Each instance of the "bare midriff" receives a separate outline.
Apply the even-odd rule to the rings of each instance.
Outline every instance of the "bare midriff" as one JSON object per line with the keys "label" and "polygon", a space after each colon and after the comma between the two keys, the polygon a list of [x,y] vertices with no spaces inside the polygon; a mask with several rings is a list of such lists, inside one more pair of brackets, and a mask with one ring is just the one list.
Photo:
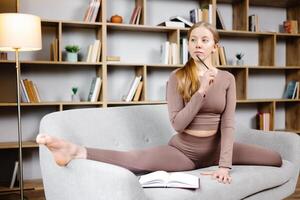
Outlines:
{"label": "bare midriff", "polygon": [[217,133],[217,130],[195,130],[185,129],[184,132],[191,135],[198,137],[208,137],[213,135]]}

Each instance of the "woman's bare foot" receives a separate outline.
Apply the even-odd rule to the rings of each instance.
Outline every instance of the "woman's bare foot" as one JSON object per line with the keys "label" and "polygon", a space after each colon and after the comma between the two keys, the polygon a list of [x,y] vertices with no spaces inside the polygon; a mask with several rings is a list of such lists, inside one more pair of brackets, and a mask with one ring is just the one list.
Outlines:
{"label": "woman's bare foot", "polygon": [[58,138],[45,134],[40,134],[36,137],[36,141],[38,144],[42,144],[46,146],[52,153],[56,162],[59,166],[65,166],[73,159],[79,158],[84,159],[86,159],[86,149],[83,147],[72,143],[62,139]]}

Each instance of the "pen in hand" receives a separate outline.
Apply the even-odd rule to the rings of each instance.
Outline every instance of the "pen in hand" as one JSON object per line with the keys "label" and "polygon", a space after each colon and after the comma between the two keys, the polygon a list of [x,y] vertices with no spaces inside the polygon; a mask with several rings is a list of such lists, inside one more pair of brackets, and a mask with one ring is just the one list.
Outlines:
{"label": "pen in hand", "polygon": [[[196,54],[197,57],[201,62],[207,69],[208,71],[209,69],[208,67],[201,58],[197,55]],[[213,81],[212,79],[209,83],[209,85],[213,83]]]}
{"label": "pen in hand", "polygon": [[209,69],[208,67],[201,58],[197,55],[196,54],[197,57],[206,68]]}

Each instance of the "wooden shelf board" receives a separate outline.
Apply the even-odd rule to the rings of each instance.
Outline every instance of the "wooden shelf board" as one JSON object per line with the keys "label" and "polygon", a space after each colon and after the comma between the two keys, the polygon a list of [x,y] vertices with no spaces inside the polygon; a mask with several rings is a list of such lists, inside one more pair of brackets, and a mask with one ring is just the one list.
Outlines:
{"label": "wooden shelf board", "polygon": [[66,20],[56,20],[42,19],[42,25],[51,26],[58,26],[60,22],[63,25],[61,26],[70,27],[88,28],[96,28],[101,26],[103,24],[100,22],[86,22],[82,21]]}
{"label": "wooden shelf board", "polygon": [[[262,6],[275,7],[279,7],[286,8],[284,7],[299,5],[299,1],[297,0],[284,0],[286,1],[278,0],[250,0],[249,2],[250,6]],[[218,3],[226,3],[231,4],[237,1],[235,0],[218,0]]]}
{"label": "wooden shelf board", "polygon": [[21,64],[33,64],[31,65],[37,64],[54,65],[61,65],[72,66],[76,65],[74,66],[82,65],[80,66],[85,65],[90,66],[101,65],[104,63],[100,62],[95,63],[87,62],[80,62],[82,61],[77,62],[73,62],[59,61],[20,61]]}
{"label": "wooden shelf board", "polygon": [[[24,190],[41,190],[45,189],[43,187],[42,179],[34,179],[32,180],[24,180]],[[15,187],[11,189],[8,187],[6,187],[0,186],[0,193],[8,192],[12,192],[20,190],[19,189],[19,187]]]}
{"label": "wooden shelf board", "polygon": [[[18,148],[18,142],[0,142],[0,149],[14,149]],[[39,146],[35,141],[23,141],[22,144],[22,148],[35,148]]]}
{"label": "wooden shelf board", "polygon": [[290,132],[300,134],[300,130],[290,129],[275,129],[275,131],[279,131]]}
{"label": "wooden shelf board", "polygon": [[300,34],[296,34],[286,33],[276,33],[276,36],[280,38],[293,37],[300,37]]}
{"label": "wooden shelf board", "polygon": [[[85,105],[100,105],[104,103],[100,101],[98,102],[89,102],[83,101],[85,102],[48,102],[32,103],[21,103],[21,106],[58,106],[63,105],[61,106],[68,105],[72,105],[76,106]],[[17,103],[0,103],[0,107],[12,107],[17,106]]]}
{"label": "wooden shelf board", "polygon": [[107,29],[110,30],[130,31],[136,31],[153,32],[170,32],[175,31],[179,29],[180,30],[188,30],[188,28],[182,28],[170,27],[160,26],[142,25],[124,24],[107,23]]}
{"label": "wooden shelf board", "polygon": [[232,30],[223,30],[219,29],[217,30],[220,35],[220,36],[224,36],[237,37],[235,36],[244,37],[262,37],[269,36],[273,36],[276,34],[273,32],[252,32],[248,31]]}
{"label": "wooden shelf board", "polygon": [[129,102],[121,101],[110,101],[106,104],[111,105],[132,105],[147,104],[165,104],[168,102],[164,101],[136,101],[138,102],[133,101]]}
{"label": "wooden shelf board", "polygon": [[175,68],[181,67],[185,66],[181,64],[176,65],[162,64],[153,64],[137,63],[130,63],[114,62],[108,62],[107,64],[108,68],[110,66],[142,66],[140,67],[144,66],[151,67],[168,68]]}

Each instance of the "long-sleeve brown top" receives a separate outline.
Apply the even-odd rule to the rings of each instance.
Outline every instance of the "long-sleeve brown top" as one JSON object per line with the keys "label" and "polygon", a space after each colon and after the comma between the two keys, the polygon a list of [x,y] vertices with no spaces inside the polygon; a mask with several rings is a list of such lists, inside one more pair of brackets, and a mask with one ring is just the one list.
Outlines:
{"label": "long-sleeve brown top", "polygon": [[194,93],[189,101],[185,102],[177,89],[177,79],[175,74],[178,69],[175,69],[170,75],[167,85],[167,92],[166,97],[168,104],[168,108],[170,121],[174,129],[179,133],[183,132],[185,129],[198,130],[218,130],[220,127],[221,137],[221,148],[219,166],[232,168],[232,155],[234,139],[236,98],[236,92],[235,79],[233,75],[227,71],[219,70],[213,83],[205,94],[197,92]]}

